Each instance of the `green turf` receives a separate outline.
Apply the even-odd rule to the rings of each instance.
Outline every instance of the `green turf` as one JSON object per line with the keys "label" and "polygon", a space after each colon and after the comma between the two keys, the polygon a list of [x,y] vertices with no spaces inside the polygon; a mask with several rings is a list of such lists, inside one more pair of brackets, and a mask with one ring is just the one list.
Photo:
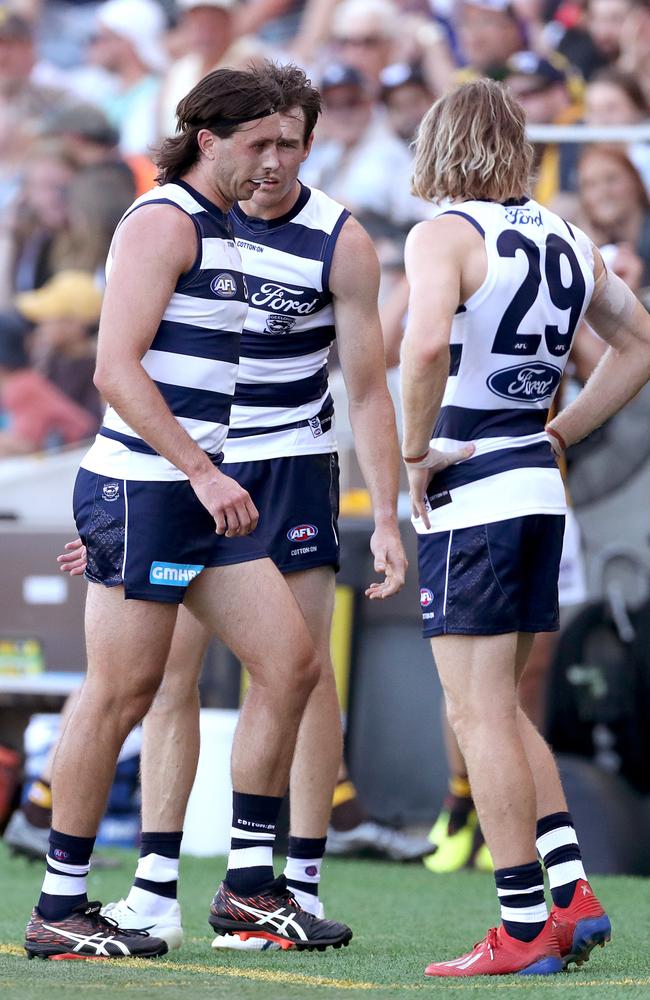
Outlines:
{"label": "green turf", "polygon": [[[290,1000],[363,997],[405,1000],[409,997],[430,995],[458,1000],[491,995],[500,1000],[584,997],[586,991],[598,999],[648,1000],[650,996],[650,958],[647,945],[650,910],[648,883],[641,879],[610,877],[593,880],[613,919],[615,942],[604,951],[597,949],[582,970],[546,978],[487,978],[442,982],[423,979],[422,972],[428,960],[454,957],[468,949],[495,920],[496,907],[491,877],[467,872],[451,876],[433,876],[418,865],[409,866],[367,861],[327,861],[325,866],[323,895],[329,914],[347,920],[355,931],[350,948],[320,953],[268,952],[254,955],[211,950],[206,914],[211,894],[224,868],[221,860],[183,859],[181,887],[186,942],[181,951],[151,962],[28,962],[20,950],[25,922],[40,887],[42,866],[11,859],[0,846],[0,998],[8,1000],[71,1000],[76,989],[80,999],[117,997],[159,1000],[162,995],[187,1000]],[[90,898],[115,899],[127,892],[136,856],[130,852],[112,852],[124,861],[120,870],[93,874]]]}

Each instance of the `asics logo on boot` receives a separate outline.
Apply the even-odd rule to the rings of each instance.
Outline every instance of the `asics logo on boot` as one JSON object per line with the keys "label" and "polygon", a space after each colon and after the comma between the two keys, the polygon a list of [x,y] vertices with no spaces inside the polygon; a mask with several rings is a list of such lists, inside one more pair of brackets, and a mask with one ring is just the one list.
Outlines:
{"label": "asics logo on boot", "polygon": [[281,907],[272,912],[264,911],[246,904],[237,900],[237,907],[249,913],[257,918],[255,923],[258,925],[268,925],[274,929],[277,933],[289,936],[289,929],[291,929],[298,938],[305,941],[309,938],[301,926],[296,922],[294,913],[288,912]]}

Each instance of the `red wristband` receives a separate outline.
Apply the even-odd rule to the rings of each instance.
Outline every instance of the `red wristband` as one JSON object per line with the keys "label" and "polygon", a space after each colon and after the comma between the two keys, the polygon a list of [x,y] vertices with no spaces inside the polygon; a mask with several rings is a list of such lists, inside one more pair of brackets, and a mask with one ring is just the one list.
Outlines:
{"label": "red wristband", "polygon": [[405,463],[410,464],[414,464],[423,461],[427,457],[429,453],[429,448],[427,451],[421,455],[416,457],[410,457],[402,456]]}
{"label": "red wristband", "polygon": [[559,443],[563,451],[567,451],[567,446],[565,441],[562,435],[556,430],[550,426],[546,426],[545,431],[549,434],[555,438]]}

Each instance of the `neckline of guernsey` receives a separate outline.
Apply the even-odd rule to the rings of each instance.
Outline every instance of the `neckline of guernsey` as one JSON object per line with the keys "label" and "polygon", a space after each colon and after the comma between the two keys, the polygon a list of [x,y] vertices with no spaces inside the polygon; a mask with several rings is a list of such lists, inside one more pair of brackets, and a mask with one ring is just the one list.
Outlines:
{"label": "neckline of guernsey", "polygon": [[497,202],[493,199],[473,199],[480,202],[500,204],[505,207],[523,206],[531,200],[529,196],[524,196],[520,198],[511,198],[501,202]]}
{"label": "neckline of guernsey", "polygon": [[205,210],[219,221],[228,226],[230,225],[229,220],[229,216],[213,202],[194,188],[194,187],[184,180],[177,178],[172,182],[181,187],[189,193]]}
{"label": "neckline of guernsey", "polygon": [[271,219],[260,219],[254,216],[248,216],[237,202],[233,205],[232,213],[240,224],[252,232],[262,232],[278,228],[293,220],[303,209],[311,197],[311,190],[299,180],[300,192],[293,206],[282,216]]}

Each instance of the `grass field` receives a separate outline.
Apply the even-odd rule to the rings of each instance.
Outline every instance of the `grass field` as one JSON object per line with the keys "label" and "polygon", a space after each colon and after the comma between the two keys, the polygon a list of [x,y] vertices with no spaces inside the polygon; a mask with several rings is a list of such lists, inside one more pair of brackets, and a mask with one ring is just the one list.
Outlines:
{"label": "grass field", "polygon": [[[345,920],[355,929],[350,948],[322,953],[269,952],[255,955],[213,951],[206,915],[210,897],[223,870],[222,859],[183,859],[181,893],[186,939],[183,949],[155,961],[77,962],[28,962],[21,947],[26,919],[40,887],[42,866],[11,859],[0,845],[0,998],[7,1000],[69,1000],[76,992],[80,998],[158,1000],[163,996],[193,1000],[305,1000],[369,998],[388,1000],[431,996],[459,1000],[492,996],[497,1000],[544,1000],[558,997],[583,998],[588,993],[597,998],[635,1000],[650,999],[650,886],[643,879],[606,877],[593,880],[612,917],[614,941],[606,950],[595,949],[590,962],[579,970],[547,978],[485,978],[443,982],[424,979],[423,970],[429,960],[456,956],[469,948],[495,920],[496,908],[492,877],[471,873],[436,878],[418,865],[407,866],[369,861],[329,861],[325,864],[323,897],[329,914]],[[90,898],[113,900],[127,892],[136,858],[133,852],[112,852],[124,862],[119,870],[93,874]]]}

